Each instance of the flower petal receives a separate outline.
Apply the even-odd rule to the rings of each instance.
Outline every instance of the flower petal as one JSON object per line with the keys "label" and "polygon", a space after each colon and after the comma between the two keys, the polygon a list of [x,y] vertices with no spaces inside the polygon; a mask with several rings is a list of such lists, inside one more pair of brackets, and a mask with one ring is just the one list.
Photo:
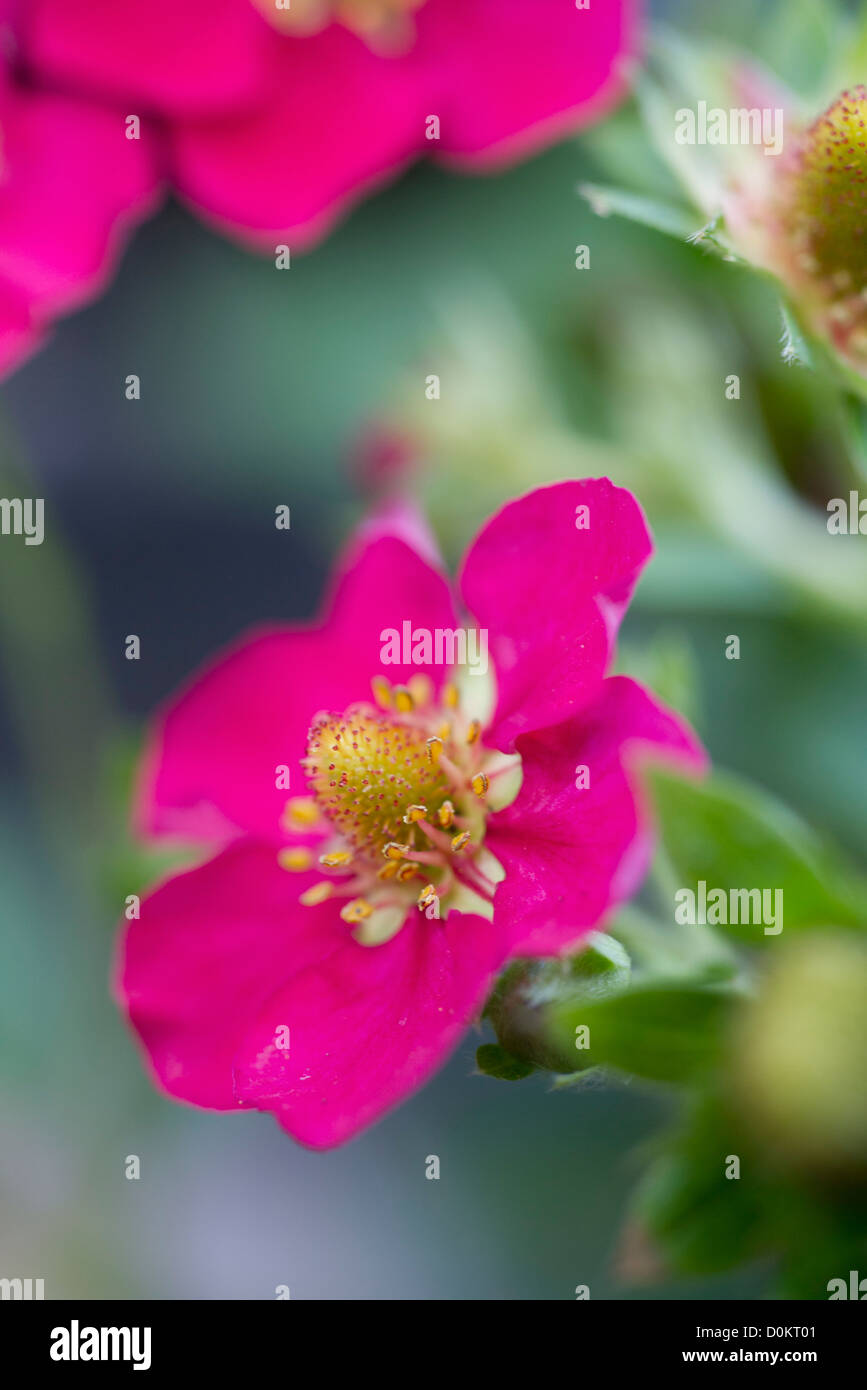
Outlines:
{"label": "flower petal", "polygon": [[[212,842],[244,832],[272,838],[280,834],[279,821],[288,797],[305,792],[305,781],[298,761],[305,755],[310,722],[321,710],[343,711],[349,704],[371,698],[370,678],[381,671],[382,632],[407,622],[431,628],[455,625],[447,580],[403,538],[411,534],[405,517],[363,528],[345,553],[324,621],[318,626],[263,630],[213,662],[165,710],[154,729],[143,764],[137,820],[143,832]],[[418,667],[399,665],[386,667],[387,676],[403,683]],[[289,767],[291,790],[277,786],[279,767]],[[444,672],[433,670],[430,675],[440,682]]]}
{"label": "flower petal", "polygon": [[316,875],[294,875],[279,869],[275,850],[247,842],[235,845],[206,864],[171,879],[142,900],[140,919],[127,925],[118,963],[116,992],[146,1050],[156,1079],[173,1097],[218,1110],[238,1108],[231,1081],[234,1052],[275,986],[337,949],[347,931],[332,903],[315,908],[300,907],[297,896]]}
{"label": "flower petal", "polygon": [[0,378],[16,367],[41,345],[42,331],[35,325],[28,298],[13,286],[0,281]]}
{"label": "flower petal", "polygon": [[[401,632],[404,623],[431,631],[457,625],[451,585],[440,565],[435,545],[419,514],[412,507],[398,505],[380,510],[361,525],[342,556],[326,621],[328,634],[343,661],[361,665],[362,699],[369,696],[369,678],[382,670],[393,683],[402,683],[421,668],[411,663],[382,664],[383,633],[387,628]],[[449,673],[441,667],[432,667],[427,670],[437,689]]]}
{"label": "flower petal", "polygon": [[[605,680],[596,703],[565,724],[519,737],[518,746],[523,762],[523,783],[517,799],[506,809],[492,816],[486,843],[505,869],[505,880],[497,886],[494,922],[507,937],[512,956],[554,956],[571,948],[614,905],[636,891],[649,861],[652,838],[649,825],[637,802],[632,772],[636,754],[662,756],[694,771],[704,766],[704,754],[688,727],[633,680],[621,676]],[[576,787],[578,768],[587,767],[590,785],[583,789]]]}
{"label": "flower petal", "polygon": [[[617,629],[640,572],[651,552],[651,541],[642,512],[632,494],[605,479],[564,482],[536,490],[502,508],[479,533],[464,562],[460,585],[465,601],[481,627],[489,629],[489,645],[497,675],[499,697],[494,722],[488,737],[502,748],[510,751],[518,734],[564,721],[595,697],[611,656]],[[582,530],[576,523],[587,520]]]}
{"label": "flower petal", "polygon": [[35,71],[52,81],[127,103],[130,113],[153,109],[163,116],[186,115],[223,110],[256,95],[263,77],[263,57],[276,38],[252,5],[234,0],[148,0],[147,5],[120,4],[115,0],[30,0],[22,8],[20,26],[24,53]]}
{"label": "flower petal", "polygon": [[419,151],[424,139],[426,104],[415,57],[384,59],[337,24],[310,38],[281,40],[273,55],[276,68],[272,91],[255,112],[223,121],[190,121],[175,126],[170,133],[174,179],[182,195],[218,225],[273,251],[275,243],[291,235],[293,249],[321,237],[345,206],[391,176]]}
{"label": "flower petal", "polygon": [[68,98],[7,87],[2,94],[3,178],[0,184],[0,279],[26,298],[36,323],[82,302],[101,288],[113,267],[122,234],[155,206],[159,186],[153,148],[145,130],[140,140],[126,140],[123,119],[118,113]]}
{"label": "flower petal", "polygon": [[441,116],[441,139],[435,150],[451,160],[474,165],[497,164],[520,157],[600,117],[623,94],[624,80],[618,64],[636,48],[634,0],[606,0],[581,10],[570,0],[453,0],[428,0],[417,16],[419,43],[436,73],[442,97],[431,109]]}
{"label": "flower petal", "polygon": [[[453,912],[441,923],[428,920],[415,909],[403,928],[388,944],[364,948],[350,938],[323,960],[298,973],[268,1001],[239,1051],[236,1072],[237,1096],[245,1103],[274,1112],[283,1127],[299,1141],[318,1150],[345,1142],[416,1090],[445,1061],[484,1002],[502,958],[498,934],[486,918]],[[290,1050],[280,1049],[275,1042],[280,1027],[289,1028]]]}
{"label": "flower petal", "polygon": [[311,717],[332,696],[339,702],[359,691],[351,667],[345,667],[320,630],[282,628],[261,630],[216,659],[168,704],[152,730],[141,768],[136,820],[140,832],[207,843],[228,840],[244,832],[272,838],[277,837],[279,821],[289,797],[304,792],[304,782],[299,760],[304,756]]}

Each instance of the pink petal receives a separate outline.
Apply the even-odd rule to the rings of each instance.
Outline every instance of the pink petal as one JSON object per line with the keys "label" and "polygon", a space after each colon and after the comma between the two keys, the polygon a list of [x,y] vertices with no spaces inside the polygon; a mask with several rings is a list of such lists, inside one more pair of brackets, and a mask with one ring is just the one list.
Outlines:
{"label": "pink petal", "polygon": [[155,206],[158,187],[152,144],[145,129],[140,140],[126,140],[123,118],[115,112],[58,96],[7,88],[2,96],[3,176],[0,185],[0,278],[28,301],[32,316],[39,322],[96,294],[112,271],[125,232]]}
{"label": "pink petal", "polygon": [[128,924],[121,944],[116,991],[148,1055],[156,1081],[171,1095],[194,1104],[223,1110],[238,1108],[232,1082],[232,1063],[237,1048],[270,995],[284,981],[335,951],[348,931],[332,905],[303,909],[297,896],[317,875],[290,874],[278,867],[275,850],[246,842],[233,846],[208,863],[171,879],[142,901],[140,920]]}
{"label": "pink petal", "polygon": [[[347,1141],[421,1086],[445,1061],[484,1002],[502,958],[497,935],[488,919],[453,912],[443,922],[429,921],[416,910],[389,944],[364,948],[349,938],[326,958],[295,974],[267,1003],[241,1047],[236,1065],[236,1090],[243,1102],[274,1112],[284,1128],[303,1144],[322,1150]],[[288,1027],[291,1045],[288,1053],[274,1044],[280,1026]]]}
{"label": "pink petal", "polygon": [[120,0],[30,0],[23,6],[19,25],[25,57],[41,76],[72,89],[81,89],[125,104],[124,114],[143,114],[152,108],[162,115],[190,115],[227,109],[259,95],[268,51],[276,37],[249,0],[147,0],[146,4],[124,3]]}
{"label": "pink petal", "polygon": [[175,183],[184,197],[216,223],[271,250],[288,235],[293,249],[321,236],[347,204],[390,177],[418,152],[423,142],[427,101],[416,58],[382,59],[343,27],[333,26],[312,38],[283,40],[274,51],[277,68],[273,90],[255,113],[222,121],[183,122],[171,131]]}
{"label": "pink petal", "polygon": [[[460,588],[467,605],[482,628],[487,628],[499,689],[497,712],[488,738],[503,748],[511,748],[518,734],[561,722],[579,712],[596,694],[612,654],[618,626],[640,572],[651,552],[651,541],[642,512],[632,494],[605,479],[563,482],[539,489],[505,506],[487,523],[471,547],[463,566]],[[577,507],[589,508],[589,529],[576,529]]]}
{"label": "pink petal", "polygon": [[[417,510],[403,502],[382,508],[361,525],[344,552],[338,571],[327,621],[328,636],[338,650],[341,660],[362,664],[363,697],[368,697],[370,675],[383,671],[393,683],[402,683],[421,668],[408,663],[381,666],[384,629],[402,630],[403,621],[428,630],[457,624],[451,587],[440,563],[434,540]],[[438,688],[448,673],[439,667],[427,671]]]}
{"label": "pink petal", "polygon": [[34,322],[31,308],[27,297],[10,285],[0,282],[0,377],[12,370],[30,355],[41,344],[42,334]]}
{"label": "pink petal", "polygon": [[[323,234],[346,206],[395,174],[414,157],[430,151],[452,161],[488,165],[520,156],[602,114],[623,90],[616,60],[634,48],[633,0],[605,0],[584,11],[563,0],[428,0],[417,15],[417,40],[405,54],[381,56],[340,24],[307,38],[282,37],[249,0],[154,0],[145,6],[123,5],[114,0],[32,0],[22,8],[19,32],[27,65],[50,83],[116,101],[125,114],[156,115],[166,120],[178,188],[196,208],[218,225],[270,250],[286,236],[299,248]],[[426,121],[438,115],[443,126],[437,143],[426,140]]]}
{"label": "pink petal", "polygon": [[630,0],[594,0],[588,10],[579,10],[572,0],[457,0],[428,0],[417,16],[419,43],[436,73],[439,96],[430,109],[441,117],[441,139],[435,150],[453,161],[476,165],[498,164],[522,156],[600,117],[622,94],[625,85],[619,63],[636,50],[637,4]]}
{"label": "pink petal", "polygon": [[[486,842],[507,873],[495,896],[495,923],[508,939],[512,956],[547,956],[567,951],[615,905],[636,891],[647,867],[653,842],[649,824],[636,802],[633,766],[638,754],[662,756],[694,771],[704,767],[704,754],[688,727],[633,681],[622,676],[606,679],[594,704],[566,723],[519,737],[518,747],[523,759],[524,780],[516,802],[492,817]],[[583,790],[575,786],[579,766],[589,767],[590,786]]]}
{"label": "pink petal", "polygon": [[[427,628],[454,626],[455,620],[448,586],[444,578],[399,535],[384,533],[381,519],[370,533],[363,530],[344,556],[335,590],[324,620],[319,626],[264,630],[209,665],[162,714],[148,748],[143,769],[138,820],[142,831],[208,841],[225,839],[243,831],[273,838],[288,797],[307,790],[299,761],[306,753],[308,731],[315,715],[324,710],[341,713],[349,704],[371,698],[370,677],[382,671],[395,682],[403,682],[419,667],[381,665],[382,630],[393,627],[400,631],[404,619]],[[277,789],[277,767],[290,768],[291,790]],[[403,515],[392,523],[410,536],[409,520]],[[430,671],[441,681],[443,672]]]}
{"label": "pink petal", "polygon": [[[206,842],[226,840],[243,831],[267,837],[277,836],[279,819],[289,797],[305,793],[299,760],[306,752],[306,738],[312,716],[332,698],[342,707],[348,696],[360,694],[352,669],[342,667],[336,652],[320,631],[283,628],[261,630],[216,659],[169,703],[150,736],[142,768],[137,821],[141,832]],[[279,768],[289,768],[289,788],[278,787]]]}

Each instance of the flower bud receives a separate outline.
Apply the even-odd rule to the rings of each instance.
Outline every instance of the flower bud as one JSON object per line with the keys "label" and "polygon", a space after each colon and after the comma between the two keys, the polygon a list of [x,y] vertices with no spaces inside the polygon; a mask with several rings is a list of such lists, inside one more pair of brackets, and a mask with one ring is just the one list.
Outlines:
{"label": "flower bud", "polygon": [[774,959],[757,998],[748,1005],[735,1032],[733,1093],[735,1102],[761,1146],[779,1166],[848,1179],[867,1172],[867,943],[862,937],[840,931],[820,931],[774,948]]}

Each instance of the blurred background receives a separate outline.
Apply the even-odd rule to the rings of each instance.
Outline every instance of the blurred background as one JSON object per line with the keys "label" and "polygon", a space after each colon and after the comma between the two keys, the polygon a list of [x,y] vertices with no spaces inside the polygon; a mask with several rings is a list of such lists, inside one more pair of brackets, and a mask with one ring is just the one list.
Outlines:
{"label": "blurred background", "polygon": [[[410,470],[451,560],[503,498],[561,476],[607,474],[632,486],[650,514],[658,549],[623,631],[623,663],[636,671],[665,672],[666,693],[693,718],[714,760],[778,794],[863,864],[867,839],[864,720],[866,591],[846,538],[827,537],[825,503],[854,485],[835,403],[819,380],[781,361],[775,296],[741,271],[645,228],[595,216],[576,188],[585,179],[649,186],[659,177],[630,104],[600,127],[501,176],[471,179],[420,166],[360,208],[321,246],[282,273],[215,236],[174,205],[139,231],[104,299],[58,326],[51,344],[3,386],[0,495],[45,497],[46,543],[0,549],[0,915],[4,948],[0,986],[0,1272],[45,1278],[48,1297],[269,1298],[284,1283],[294,1298],[569,1299],[585,1283],[594,1298],[760,1298],[770,1285],[766,1266],[715,1279],[631,1287],[615,1275],[624,1207],[645,1149],[672,1111],[668,1095],[633,1084],[554,1093],[542,1077],[515,1087],[474,1075],[474,1037],[422,1094],[346,1149],[318,1156],[294,1146],[265,1115],[216,1116],[177,1106],[153,1091],[106,987],[122,900],[153,875],[127,834],[127,777],[144,719],[193,667],[255,622],[312,616],[335,551],[376,487]],[[693,3],[655,7],[681,30],[767,48],[760,3]],[[793,82],[816,54],[780,35],[771,58]],[[442,401],[425,401],[427,373],[442,376]],[[274,529],[276,505],[291,506],[291,531]],[[576,245],[591,246],[591,270],[575,271]],[[428,1154],[441,1157],[441,1181],[424,1180]],[[141,400],[125,400],[125,377],[141,376]],[[740,635],[741,661],[724,659],[727,635]],[[141,1180],[125,1180],[124,1158],[141,1157]],[[141,661],[123,657],[130,633],[141,636]],[[741,376],[741,400],[725,399],[728,374]],[[809,4],[787,6],[809,24]]]}

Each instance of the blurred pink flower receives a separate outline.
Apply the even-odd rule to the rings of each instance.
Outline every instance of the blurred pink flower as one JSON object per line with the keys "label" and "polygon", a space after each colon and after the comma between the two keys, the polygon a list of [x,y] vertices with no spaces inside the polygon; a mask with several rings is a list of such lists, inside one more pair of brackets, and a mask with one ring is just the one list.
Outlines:
{"label": "blurred pink flower", "polygon": [[597,0],[586,10],[569,0],[293,0],[288,8],[281,0],[151,0],[145,5],[119,4],[117,0],[30,0],[22,14],[24,50],[29,67],[43,80],[105,99],[158,122],[168,140],[171,180],[182,195],[207,218],[269,250],[285,235],[301,246],[322,235],[346,205],[426,151],[465,169],[485,169],[518,158],[600,116],[622,93],[619,61],[634,50],[634,0]]}
{"label": "blurred pink flower", "polygon": [[0,375],[16,365],[38,345],[52,320],[101,292],[114,267],[126,230],[154,208],[159,187],[152,142],[145,133],[139,141],[126,139],[123,116],[86,100],[38,91],[3,69],[0,61]]}
{"label": "blurred pink flower", "polygon": [[[573,948],[613,905],[635,890],[648,862],[651,834],[636,802],[632,762],[651,749],[695,768],[704,757],[687,728],[630,679],[605,676],[622,614],[652,546],[642,514],[632,495],[602,479],[544,487],[504,507],[479,533],[463,565],[459,591],[474,624],[467,629],[420,521],[398,506],[363,527],[345,555],[320,623],[260,631],[205,670],[160,716],[144,762],[138,820],[146,833],[199,840],[217,851],[209,861],[169,879],[141,902],[140,919],[126,924],[116,987],[160,1085],[174,1097],[209,1109],[264,1109],[303,1144],[323,1149],[345,1141],[408,1095],[442,1064],[485,1001],[496,973],[510,957],[558,955]],[[459,634],[454,669],[437,659],[436,634]]]}

